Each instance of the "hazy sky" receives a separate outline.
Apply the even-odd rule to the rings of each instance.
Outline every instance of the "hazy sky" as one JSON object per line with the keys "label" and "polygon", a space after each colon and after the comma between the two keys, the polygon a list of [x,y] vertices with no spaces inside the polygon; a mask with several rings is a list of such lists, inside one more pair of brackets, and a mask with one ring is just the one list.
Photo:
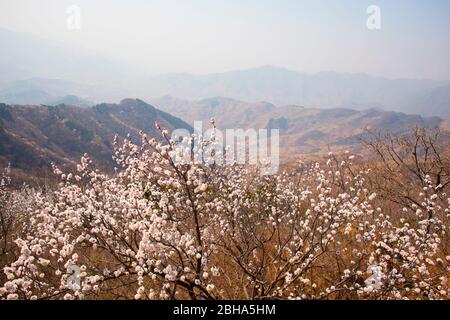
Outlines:
{"label": "hazy sky", "polygon": [[[131,61],[155,73],[176,72],[209,73],[266,65],[274,65],[305,72],[331,70],[345,72],[363,72],[390,77],[450,79],[450,0],[310,0],[121,0],[0,0],[0,26],[11,30],[32,32],[45,38],[88,49],[94,52],[125,61]],[[370,30],[366,27],[367,7],[372,4],[381,7],[381,30]],[[69,30],[66,25],[68,15],[65,11],[69,5],[78,5],[81,10],[81,30]]]}

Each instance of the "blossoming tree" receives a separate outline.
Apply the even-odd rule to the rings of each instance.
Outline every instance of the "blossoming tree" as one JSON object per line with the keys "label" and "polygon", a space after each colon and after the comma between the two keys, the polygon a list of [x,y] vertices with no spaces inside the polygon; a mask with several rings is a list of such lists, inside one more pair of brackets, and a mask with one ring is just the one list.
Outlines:
{"label": "blossoming tree", "polygon": [[[258,166],[193,164],[174,162],[175,144],[165,130],[161,130],[162,140],[149,139],[143,132],[138,145],[127,139],[121,143],[115,139],[116,173],[111,176],[98,171],[87,154],[83,156],[76,172],[62,172],[58,167],[53,168],[61,181],[59,187],[51,192],[32,194],[32,211],[16,205],[15,218],[27,222],[15,224],[15,239],[7,238],[14,243],[14,259],[2,261],[5,282],[0,285],[0,297],[8,299],[272,299],[448,298],[448,236],[447,238],[449,212],[448,185],[438,184],[427,172],[419,173],[423,181],[416,199],[406,207],[392,200],[398,199],[391,194],[378,191],[381,168],[368,168],[351,154],[336,155],[330,154],[326,162],[299,162],[295,167],[273,176],[260,176]],[[4,187],[0,192],[3,213],[6,194]],[[442,167],[448,166],[448,159],[441,160]]]}

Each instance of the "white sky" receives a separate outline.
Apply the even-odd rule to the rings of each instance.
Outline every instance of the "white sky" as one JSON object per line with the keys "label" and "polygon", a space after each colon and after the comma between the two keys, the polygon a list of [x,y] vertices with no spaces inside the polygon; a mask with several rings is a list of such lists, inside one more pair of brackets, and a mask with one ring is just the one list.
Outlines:
{"label": "white sky", "polygon": [[[329,70],[344,72],[362,72],[394,78],[419,78],[450,79],[450,0],[340,0],[258,0],[105,0],[0,0],[0,26],[11,30],[31,32],[47,39],[66,43],[71,46],[85,48],[109,57],[137,64],[154,73],[179,72],[203,73],[218,72],[267,65],[274,65],[304,72],[315,72]],[[378,4],[381,9],[381,30],[371,31],[366,28],[366,7],[371,4]],[[69,5],[78,5],[81,9],[81,30],[71,31],[66,28],[67,15],[66,10]]]}

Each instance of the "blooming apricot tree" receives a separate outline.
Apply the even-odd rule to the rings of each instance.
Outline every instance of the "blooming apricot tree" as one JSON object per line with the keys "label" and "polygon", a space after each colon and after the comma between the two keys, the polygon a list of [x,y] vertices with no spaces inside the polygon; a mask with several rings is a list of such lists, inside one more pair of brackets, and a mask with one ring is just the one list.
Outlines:
{"label": "blooming apricot tree", "polygon": [[327,162],[299,162],[296,167],[274,176],[260,176],[258,166],[174,163],[175,142],[169,139],[167,130],[161,130],[162,142],[149,138],[142,132],[139,145],[127,139],[120,144],[115,138],[116,173],[111,176],[97,171],[88,155],[84,155],[74,174],[53,168],[61,180],[59,187],[48,193],[34,193],[32,211],[15,210],[17,217],[27,218],[27,224],[18,224],[15,239],[15,259],[4,264],[5,281],[0,286],[0,297],[8,299],[331,299],[379,298],[384,299],[421,298],[439,299],[448,297],[448,270],[447,241],[449,202],[441,190],[430,190],[420,199],[433,214],[403,209],[375,194],[372,183],[374,171],[354,162],[355,158],[349,154],[337,156],[330,154]]}

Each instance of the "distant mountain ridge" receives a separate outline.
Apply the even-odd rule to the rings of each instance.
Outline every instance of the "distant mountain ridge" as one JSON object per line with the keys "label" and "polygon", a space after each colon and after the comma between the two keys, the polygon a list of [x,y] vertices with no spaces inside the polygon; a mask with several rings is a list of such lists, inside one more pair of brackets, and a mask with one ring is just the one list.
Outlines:
{"label": "distant mountain ridge", "polygon": [[190,126],[183,121],[138,99],[124,99],[118,104],[109,104],[105,103],[83,108],[68,105],[50,106],[0,105],[0,165],[5,166],[9,161],[12,166],[26,171],[33,170],[49,169],[52,162],[65,166],[72,166],[79,161],[82,154],[87,153],[95,160],[96,164],[111,170],[114,164],[112,158],[112,142],[115,134],[124,139],[129,133],[136,142],[140,129],[156,138],[160,138],[160,134],[156,130],[154,124],[156,120],[162,127],[172,130],[176,128],[185,128],[192,131]]}
{"label": "distant mountain ridge", "polygon": [[47,104],[52,105],[62,105],[60,104],[69,105],[73,105],[83,107],[88,107],[94,105],[94,103],[88,100],[86,100],[74,95],[68,95],[51,101]]}
{"label": "distant mountain ridge", "polygon": [[32,79],[20,80],[12,82],[0,89],[0,102],[11,104],[47,104],[51,105],[61,103],[69,103],[75,105],[79,105],[94,104],[82,98],[90,89],[88,85],[81,85],[68,80],[56,79],[30,78]]}
{"label": "distant mountain ridge", "polygon": [[[360,110],[374,107],[389,110],[428,115],[440,116],[446,118],[450,117],[450,101],[447,97],[450,93],[450,80],[443,81],[431,80],[414,80],[404,79],[392,80],[380,77],[375,77],[364,74],[355,74],[331,72],[322,72],[314,74],[307,74],[270,66],[215,74],[197,76],[186,74],[163,75],[150,78],[147,82],[148,93],[155,97],[169,95],[191,100],[198,100],[216,96],[223,96],[239,100],[252,102],[261,101],[268,101],[277,105],[293,104],[316,108],[334,108],[339,107]],[[414,104],[414,97],[428,94],[429,98]],[[445,95],[445,99],[434,100],[433,90],[439,88],[440,92],[435,92],[441,96]]]}
{"label": "distant mountain ridge", "polygon": [[313,108],[349,108],[359,110],[377,108],[427,116],[438,116],[450,119],[450,81],[398,79],[394,80],[358,73],[321,72],[313,74],[309,74],[271,66],[266,66],[242,70],[201,75],[194,75],[185,73],[175,74],[149,75],[145,69],[115,61],[87,52],[43,39],[31,33],[19,33],[0,28],[0,42],[2,46],[0,53],[0,102],[11,104],[49,104],[66,96],[72,95],[95,103],[117,101],[125,96],[133,96],[147,100],[169,95],[189,100],[198,100],[218,96],[228,97],[237,100],[253,102],[267,101],[276,105],[300,105]]}

